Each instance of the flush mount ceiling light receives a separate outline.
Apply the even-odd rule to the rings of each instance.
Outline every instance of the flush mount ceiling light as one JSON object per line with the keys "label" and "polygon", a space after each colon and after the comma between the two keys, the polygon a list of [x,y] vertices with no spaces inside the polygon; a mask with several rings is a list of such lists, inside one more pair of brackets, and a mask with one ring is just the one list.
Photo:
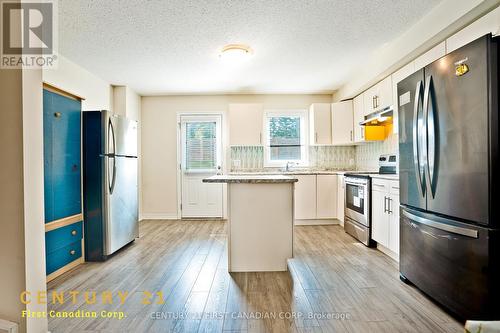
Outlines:
{"label": "flush mount ceiling light", "polygon": [[229,44],[224,46],[219,54],[219,58],[225,61],[232,63],[238,63],[248,59],[253,54],[253,50],[249,46],[242,44]]}

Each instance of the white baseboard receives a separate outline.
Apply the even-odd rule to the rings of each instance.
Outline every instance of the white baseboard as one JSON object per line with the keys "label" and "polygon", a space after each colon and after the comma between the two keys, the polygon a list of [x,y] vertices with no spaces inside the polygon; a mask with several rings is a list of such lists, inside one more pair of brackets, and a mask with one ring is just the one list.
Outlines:
{"label": "white baseboard", "polygon": [[177,214],[165,213],[143,213],[139,215],[139,220],[177,220],[178,218]]}
{"label": "white baseboard", "polygon": [[294,224],[295,225],[336,225],[340,223],[340,221],[336,219],[295,219]]}
{"label": "white baseboard", "polygon": [[378,250],[397,262],[399,262],[399,255],[396,253],[392,251],[386,247],[382,245],[377,243],[377,248]]}

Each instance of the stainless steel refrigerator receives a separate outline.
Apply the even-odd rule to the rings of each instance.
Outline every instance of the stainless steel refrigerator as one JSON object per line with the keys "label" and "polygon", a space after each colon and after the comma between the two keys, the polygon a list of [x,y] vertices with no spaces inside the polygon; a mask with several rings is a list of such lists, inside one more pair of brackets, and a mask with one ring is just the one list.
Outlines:
{"label": "stainless steel refrigerator", "polygon": [[137,148],[137,122],[107,111],[85,111],[83,115],[83,181],[84,203],[85,257],[86,261],[101,261],[138,237],[138,171]]}
{"label": "stainless steel refrigerator", "polygon": [[400,271],[402,280],[410,282],[462,319],[500,319],[500,233],[499,156],[498,119],[499,39],[487,35],[472,42],[421,69],[398,84],[399,122],[399,158],[401,215],[400,222]]}

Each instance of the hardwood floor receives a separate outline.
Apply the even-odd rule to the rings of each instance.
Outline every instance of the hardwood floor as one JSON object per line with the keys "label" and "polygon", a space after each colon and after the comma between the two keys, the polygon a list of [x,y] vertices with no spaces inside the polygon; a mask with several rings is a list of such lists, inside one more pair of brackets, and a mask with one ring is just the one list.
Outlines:
{"label": "hardwood floor", "polygon": [[[289,272],[249,273],[228,273],[225,223],[218,221],[143,221],[140,225],[140,238],[105,263],[87,263],[50,282],[48,286],[49,311],[96,311],[98,318],[49,318],[50,332],[230,332],[463,332],[463,326],[412,287],[400,282],[397,263],[376,250],[367,248],[346,234],[340,226],[299,226],[295,228],[295,257],[289,261]],[[63,304],[52,304],[52,291],[67,293],[71,290],[97,292],[95,304],[87,304],[81,293],[74,303],[68,298]],[[99,317],[102,310],[123,312],[126,317],[122,319],[104,319]],[[165,304],[158,304],[158,297],[151,298],[151,304],[141,304],[148,292],[155,294],[162,291]],[[103,303],[102,292],[112,292],[113,304]],[[118,291],[129,293],[126,301],[120,305]]]}

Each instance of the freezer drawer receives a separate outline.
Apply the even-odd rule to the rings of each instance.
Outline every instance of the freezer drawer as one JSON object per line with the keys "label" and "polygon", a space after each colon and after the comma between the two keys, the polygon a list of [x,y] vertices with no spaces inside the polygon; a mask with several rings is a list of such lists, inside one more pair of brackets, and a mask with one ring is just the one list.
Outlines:
{"label": "freezer drawer", "polygon": [[443,305],[462,319],[500,319],[499,268],[499,231],[449,220],[433,215],[402,207],[400,229],[401,238],[400,273],[421,290]]}

